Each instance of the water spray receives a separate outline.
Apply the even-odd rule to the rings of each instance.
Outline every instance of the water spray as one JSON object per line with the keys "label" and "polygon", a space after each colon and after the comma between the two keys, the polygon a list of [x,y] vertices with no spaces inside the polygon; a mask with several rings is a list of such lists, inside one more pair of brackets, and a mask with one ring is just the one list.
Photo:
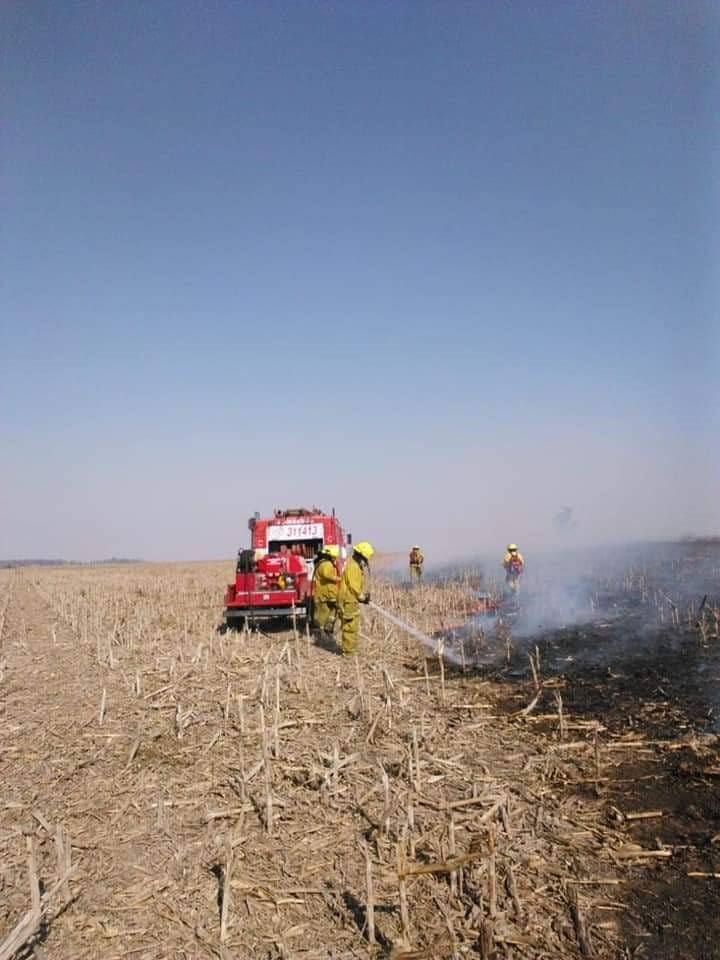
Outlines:
{"label": "water spray", "polygon": [[434,648],[436,644],[431,637],[418,629],[372,601],[367,604],[385,619],[406,632],[423,643],[430,648]]}

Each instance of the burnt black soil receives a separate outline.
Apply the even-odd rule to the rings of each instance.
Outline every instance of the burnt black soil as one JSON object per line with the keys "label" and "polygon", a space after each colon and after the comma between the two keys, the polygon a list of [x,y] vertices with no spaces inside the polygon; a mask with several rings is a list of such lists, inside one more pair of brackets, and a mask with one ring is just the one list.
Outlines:
{"label": "burnt black soil", "polygon": [[[596,655],[608,642],[607,632],[590,628],[538,638],[541,666],[560,682],[565,712],[577,719],[598,720],[606,729],[599,738],[602,745],[621,737],[644,742],[640,746],[611,752],[612,762],[604,765],[598,789],[592,783],[567,789],[596,791],[607,801],[607,817],[612,820],[628,812],[663,810],[663,817],[634,821],[631,829],[635,841],[647,850],[666,846],[673,849],[672,858],[630,868],[631,881],[623,886],[623,926],[629,956],[681,960],[720,959],[720,877],[689,877],[689,872],[720,874],[720,737],[717,732],[720,695],[720,643],[705,648],[690,631],[659,632],[644,638],[639,654],[628,644],[623,655],[616,648],[611,659],[587,656],[589,647]],[[530,676],[518,653],[506,668],[496,671],[493,678],[507,684],[501,708],[513,713],[528,702],[531,695]],[[538,707],[538,713],[554,710],[550,691]]]}
{"label": "burnt black soil", "polygon": [[[620,898],[626,907],[621,913],[626,956],[659,960],[720,960],[720,640],[717,636],[720,547],[714,542],[698,549],[692,545],[675,546],[623,580],[588,583],[587,597],[593,598],[585,624],[576,610],[572,627],[545,629],[527,612],[533,609],[532,597],[525,600],[525,609],[505,619],[513,642],[504,645],[503,624],[484,625],[479,648],[476,629],[483,621],[472,621],[447,637],[450,650],[458,661],[458,637],[462,636],[462,659],[476,663],[469,671],[497,683],[499,709],[513,713],[526,706],[534,694],[528,654],[539,652],[541,681],[550,682],[534,713],[541,715],[555,712],[553,687],[561,692],[564,712],[576,720],[598,720],[605,728],[599,737],[604,761],[600,781],[567,785],[567,790],[592,791],[606,801],[608,821],[622,819],[627,812],[662,811],[663,816],[635,820],[629,824],[633,839],[646,850],[672,848],[670,859],[651,859],[629,868]],[[702,599],[706,595],[706,636],[697,629]],[[610,744],[622,740],[643,741],[635,746],[610,749]],[[553,736],[558,721],[547,721],[546,731]],[[533,729],[541,734],[544,722],[533,723]],[[690,877],[693,872],[719,876]]]}
{"label": "burnt black soil", "polygon": [[[615,766],[604,770],[600,790],[607,803],[608,817],[618,816],[616,812],[663,810],[663,817],[635,821],[631,830],[637,843],[648,850],[661,845],[674,849],[672,858],[632,868],[633,884],[626,885],[624,897],[629,909],[623,914],[627,944],[635,956],[688,960],[720,957],[720,878],[692,878],[688,872],[720,873],[720,777],[705,771],[720,771],[720,744],[717,737],[715,712],[720,685],[720,658],[717,651],[700,648],[694,636],[679,645],[676,637],[659,636],[653,654],[633,655],[633,651],[605,666],[570,666],[563,671],[565,708],[572,716],[599,720],[608,730],[603,739],[630,735],[648,743],[647,747],[615,751]],[[565,638],[559,646],[571,656],[572,645]],[[592,633],[575,640],[586,644]],[[656,746],[653,741],[664,741],[668,745]]]}

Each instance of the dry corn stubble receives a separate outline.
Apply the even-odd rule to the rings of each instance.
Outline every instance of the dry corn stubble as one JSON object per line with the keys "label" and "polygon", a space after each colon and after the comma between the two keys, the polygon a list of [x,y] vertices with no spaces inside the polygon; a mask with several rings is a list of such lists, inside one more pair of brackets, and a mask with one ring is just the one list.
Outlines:
{"label": "dry corn stubble", "polygon": [[[506,957],[618,956],[618,934],[593,925],[594,884],[619,882],[622,868],[606,851],[627,844],[623,824],[605,825],[602,801],[569,795],[562,783],[582,771],[597,778],[601,759],[590,738],[581,751],[552,749],[551,776],[546,758],[553,742],[519,717],[477,718],[492,692],[490,685],[445,671],[436,654],[370,616],[362,630],[367,638],[358,661],[348,663],[290,630],[220,635],[217,630],[227,564],[63,568],[6,573],[0,577],[0,636],[7,689],[0,718],[3,792],[1,943],[29,908],[25,833],[33,836],[37,870],[46,890],[60,884],[57,902],[50,904],[46,946],[56,960],[97,956],[166,955],[318,958],[381,955],[447,957],[499,948]],[[378,601],[428,632],[445,626],[467,608],[468,590],[424,585],[410,594],[376,578],[372,590]],[[58,859],[70,850],[75,871],[63,877]],[[581,899],[566,892],[568,880],[585,880]],[[555,720],[568,724],[559,702]]]}

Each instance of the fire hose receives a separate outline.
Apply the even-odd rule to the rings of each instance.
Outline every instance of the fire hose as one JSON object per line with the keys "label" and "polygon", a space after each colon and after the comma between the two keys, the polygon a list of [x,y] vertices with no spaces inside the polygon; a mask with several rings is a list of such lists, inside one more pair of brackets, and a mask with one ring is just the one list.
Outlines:
{"label": "fire hose", "polygon": [[426,634],[382,607],[373,601],[369,601],[368,605],[386,620],[403,630],[423,643],[430,648],[435,647],[436,643]]}

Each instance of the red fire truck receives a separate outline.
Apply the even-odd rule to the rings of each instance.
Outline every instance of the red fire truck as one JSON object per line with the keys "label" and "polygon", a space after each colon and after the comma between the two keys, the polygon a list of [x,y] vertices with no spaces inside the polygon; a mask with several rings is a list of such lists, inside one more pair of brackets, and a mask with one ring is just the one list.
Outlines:
{"label": "red fire truck", "polygon": [[343,565],[352,537],[344,531],[334,511],[328,515],[317,507],[276,509],[272,517],[263,518],[257,513],[247,521],[251,536],[250,548],[238,551],[235,581],[226,587],[224,618],[227,627],[239,627],[257,620],[293,616],[306,618],[310,615],[313,569],[319,550],[326,545],[336,545],[340,552],[339,564]]}

